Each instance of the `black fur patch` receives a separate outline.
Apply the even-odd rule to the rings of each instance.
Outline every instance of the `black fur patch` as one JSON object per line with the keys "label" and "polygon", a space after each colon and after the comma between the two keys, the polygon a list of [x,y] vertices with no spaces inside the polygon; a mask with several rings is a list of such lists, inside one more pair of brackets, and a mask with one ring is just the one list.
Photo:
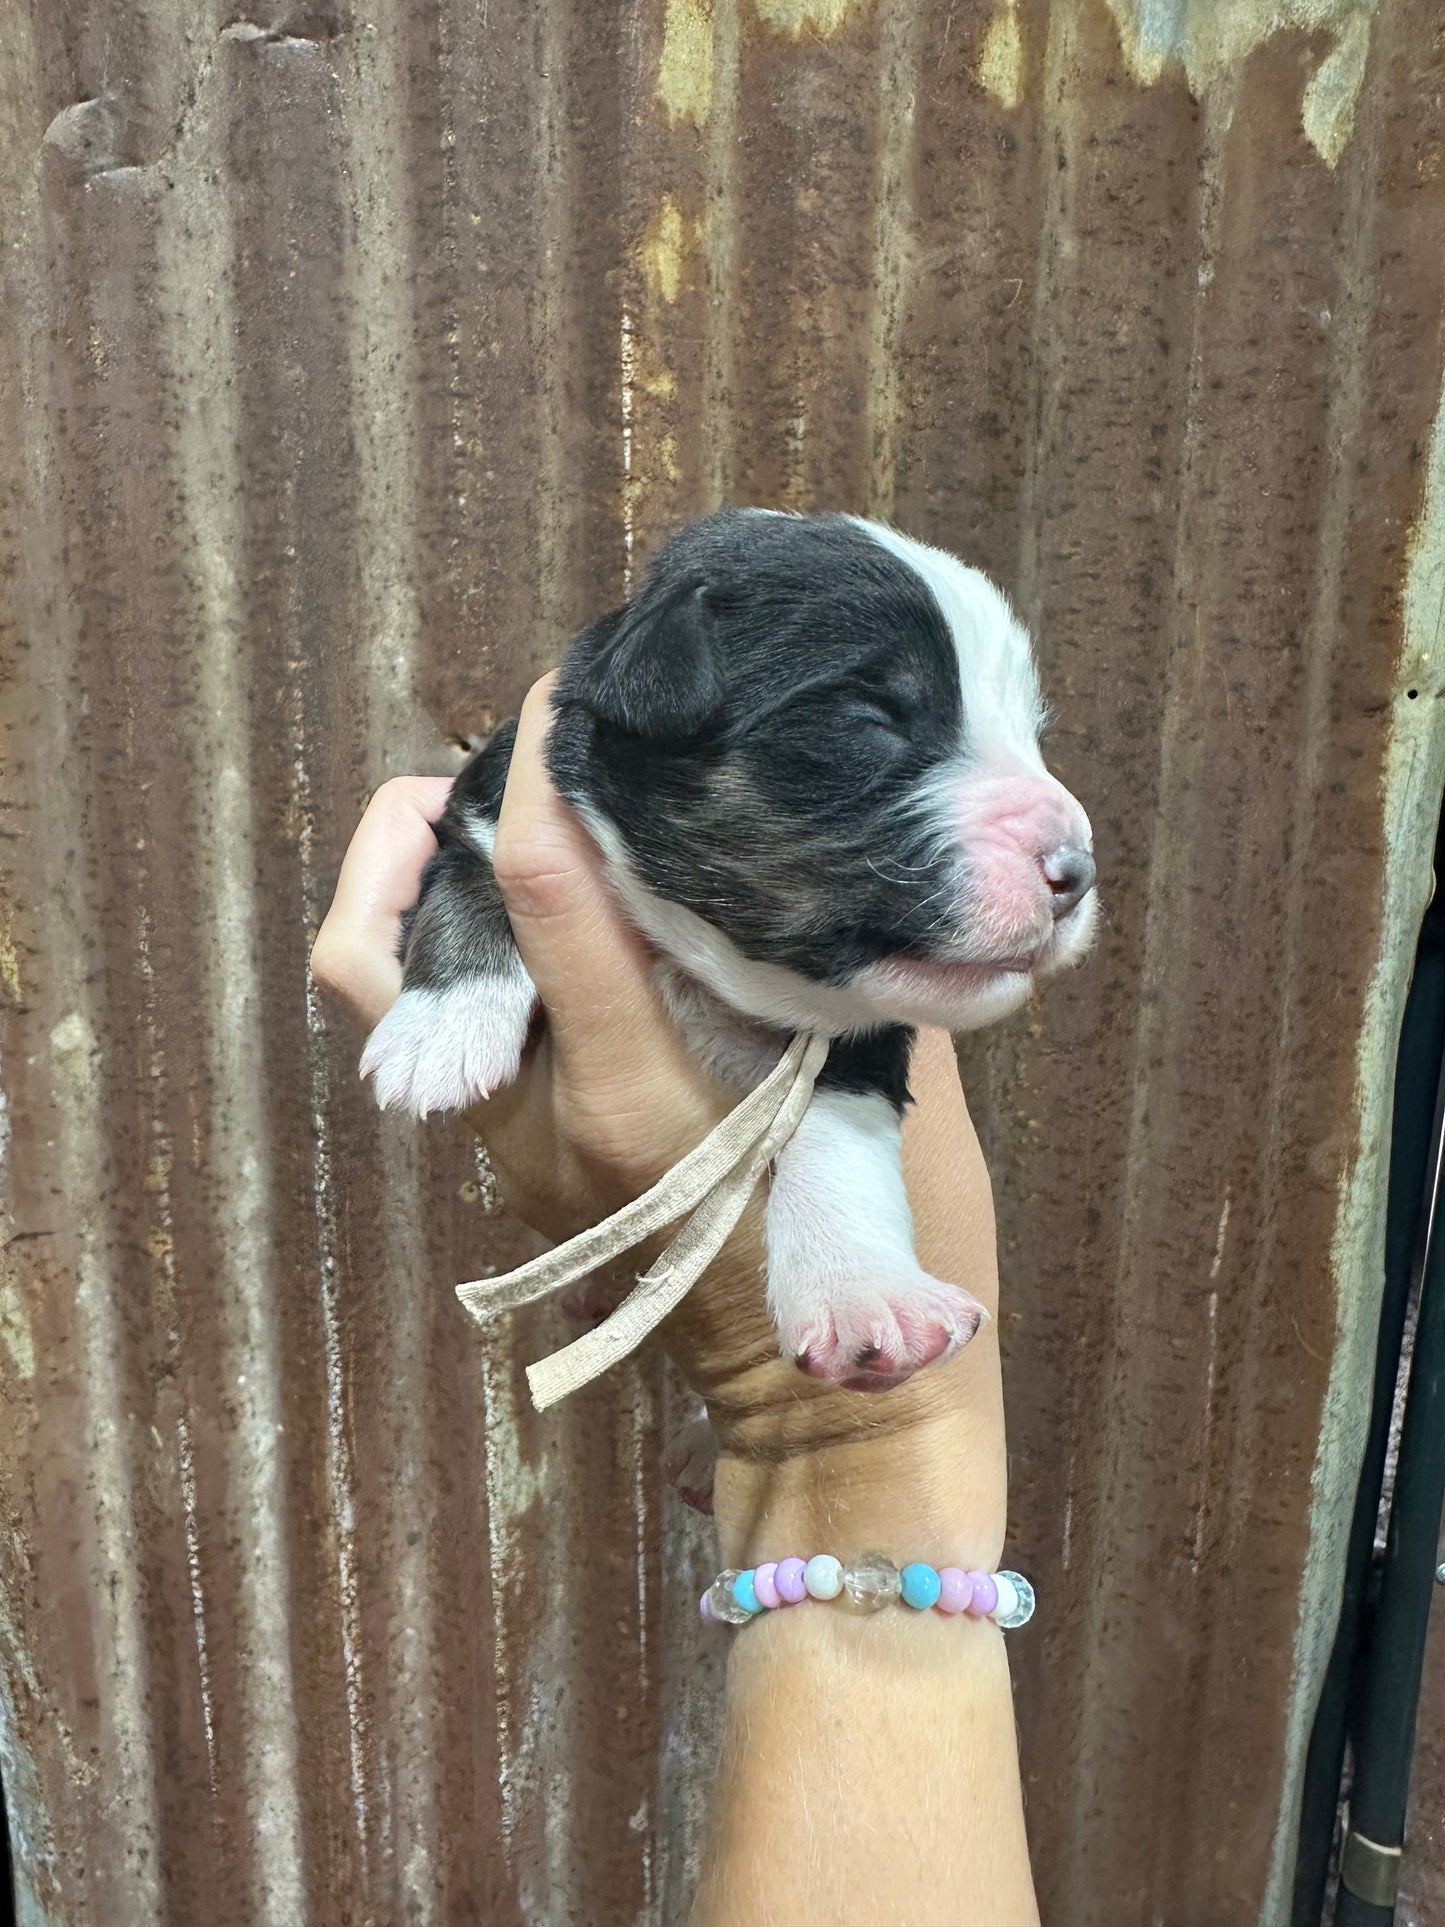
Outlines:
{"label": "black fur patch", "polygon": [[840,983],[886,955],[928,954],[950,868],[927,824],[909,820],[906,806],[927,771],[959,753],[964,722],[955,646],[942,612],[920,576],[845,517],[798,519],[731,510],[687,529],[664,547],[625,616],[611,615],[579,638],[562,669],[549,755],[554,780],[567,798],[600,811],[621,834],[641,882],[656,895],[694,911],[752,960],[782,964],[818,982]]}
{"label": "black fur patch", "polygon": [[403,915],[400,952],[406,963],[406,987],[440,988],[468,974],[498,974],[516,948],[492,868],[468,834],[467,822],[482,819],[494,825],[499,813],[516,734],[516,720],[510,719],[496,729],[488,741],[456,777],[443,816],[433,826],[440,848],[423,869],[417,904]]}
{"label": "black fur patch", "polygon": [[901,1026],[889,1026],[872,1031],[851,1033],[834,1040],[817,1083],[820,1088],[860,1093],[879,1092],[901,1113],[912,1100],[908,1077],[915,1031]]}
{"label": "black fur patch", "polygon": [[516,719],[509,719],[497,727],[485,744],[459,774],[451,790],[446,811],[436,827],[439,842],[445,847],[450,842],[467,839],[463,821],[468,814],[475,813],[495,823],[499,815],[516,736]]}

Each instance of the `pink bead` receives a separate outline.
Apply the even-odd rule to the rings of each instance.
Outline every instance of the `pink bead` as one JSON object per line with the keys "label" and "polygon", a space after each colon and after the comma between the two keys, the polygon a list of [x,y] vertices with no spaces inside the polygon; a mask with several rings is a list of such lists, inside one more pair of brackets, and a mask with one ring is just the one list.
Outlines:
{"label": "pink bead", "polygon": [[775,1581],[777,1562],[770,1562],[758,1566],[754,1573],[754,1590],[759,1603],[767,1610],[776,1610],[782,1603]]}
{"label": "pink bead", "polygon": [[780,1599],[786,1604],[800,1603],[807,1595],[804,1573],[805,1561],[797,1556],[790,1556],[778,1562],[774,1576],[774,1583]]}
{"label": "pink bead", "polygon": [[710,1588],[704,1592],[699,1601],[699,1615],[704,1624],[712,1625],[716,1623],[710,1601]]}
{"label": "pink bead", "polygon": [[947,1567],[939,1569],[940,1591],[937,1609],[946,1614],[955,1615],[968,1611],[973,1595],[973,1585],[969,1574],[959,1568]]}
{"label": "pink bead", "polygon": [[972,1597],[967,1608],[968,1615],[977,1618],[987,1617],[998,1604],[998,1590],[993,1578],[989,1573],[974,1569],[966,1575],[972,1583]]}

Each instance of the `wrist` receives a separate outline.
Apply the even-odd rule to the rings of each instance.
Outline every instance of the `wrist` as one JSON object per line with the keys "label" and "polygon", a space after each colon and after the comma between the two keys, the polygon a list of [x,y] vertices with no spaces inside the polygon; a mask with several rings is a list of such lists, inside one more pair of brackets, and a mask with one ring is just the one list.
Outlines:
{"label": "wrist", "polygon": [[995,1331],[988,1326],[962,1358],[920,1375],[911,1399],[888,1411],[910,1388],[886,1395],[838,1394],[831,1428],[820,1427],[816,1411],[808,1420],[808,1436],[788,1441],[787,1412],[767,1440],[780,1450],[736,1449],[726,1429],[713,1495],[722,1564],[741,1568],[784,1556],[829,1551],[841,1557],[874,1548],[902,1564],[911,1559],[993,1569],[1002,1554],[1006,1508],[1006,1465]]}

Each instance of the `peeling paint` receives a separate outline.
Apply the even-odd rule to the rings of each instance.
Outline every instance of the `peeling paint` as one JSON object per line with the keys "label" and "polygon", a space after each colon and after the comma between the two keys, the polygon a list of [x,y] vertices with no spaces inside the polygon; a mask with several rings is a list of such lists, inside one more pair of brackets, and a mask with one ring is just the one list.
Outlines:
{"label": "peeling paint", "polygon": [[[505,1333],[494,1324],[482,1328],[479,1345],[488,1420],[485,1466],[491,1591],[493,1596],[492,1656],[497,1678],[496,1712],[499,1784],[503,1835],[507,1847],[545,1783],[545,1761],[538,1758],[540,1737],[553,1720],[547,1676],[550,1669],[536,1654],[518,1650],[507,1605],[511,1589],[526,1583],[520,1536],[524,1520],[544,1492],[542,1469],[522,1454],[515,1381]],[[547,1833],[547,1871],[566,1883],[567,1839]],[[542,1891],[528,1921],[558,1908],[557,1891]],[[556,1512],[556,1492],[551,1491],[548,1515]],[[560,1629],[563,1615],[553,1615],[554,1628]],[[550,1817],[556,1803],[548,1800],[544,1807]]]}
{"label": "peeling paint", "polygon": [[1344,24],[1329,55],[1323,61],[1305,90],[1302,113],[1303,127],[1314,148],[1333,170],[1353,134],[1356,101],[1365,76],[1371,37],[1371,21],[1368,11],[1362,10]]}
{"label": "peeling paint", "polygon": [[684,250],[688,240],[688,228],[676,199],[670,194],[665,194],[638,247],[637,257],[649,291],[669,306],[676,302],[682,288],[685,269]]}
{"label": "peeling paint", "polygon": [[177,1422],[177,1456],[180,1469],[193,1628],[197,1654],[198,1682],[211,1792],[214,1799],[220,1792],[215,1729],[215,1705],[210,1663],[206,1602],[192,1438],[188,1420],[183,1412]]}
{"label": "peeling paint", "polygon": [[30,1380],[35,1374],[35,1345],[22,1280],[18,1277],[6,1277],[0,1284],[0,1337],[15,1373],[22,1379]]}
{"label": "peeling paint", "polygon": [[686,119],[700,129],[706,125],[711,108],[713,87],[713,31],[712,0],[667,0],[655,94],[673,126]]}
{"label": "peeling paint", "polygon": [[369,782],[377,785],[391,775],[433,767],[438,749],[436,724],[420,707],[415,679],[420,617],[417,579],[409,564],[406,534],[414,522],[419,466],[412,395],[415,352],[413,297],[415,272],[406,202],[405,161],[395,144],[375,141],[365,131],[383,123],[391,100],[404,83],[395,22],[349,39],[342,77],[350,107],[346,163],[358,207],[365,210],[364,244],[350,250],[357,282],[351,350],[359,519],[367,534],[359,546],[367,692]]}
{"label": "peeling paint", "polygon": [[7,908],[0,919],[0,990],[11,1003],[18,1004],[24,999],[19,961],[13,930],[13,920]]}
{"label": "peeling paint", "polygon": [[868,4],[870,0],[752,0],[756,13],[765,24],[796,39],[807,32],[826,37],[837,33],[852,14]]}
{"label": "peeling paint", "polygon": [[634,467],[634,429],[637,359],[635,324],[630,314],[624,308],[619,333],[619,395],[621,424],[621,448],[622,536],[624,556],[623,575],[624,594],[630,594],[632,590],[635,531],[635,514],[639,482]]}
{"label": "peeling paint", "polygon": [[525,1516],[543,1493],[542,1467],[525,1457],[520,1444],[520,1418],[506,1348],[491,1344],[492,1326],[484,1328],[483,1369],[489,1418],[486,1469],[489,1526],[493,1545],[492,1572],[497,1584],[516,1574],[516,1533]]}
{"label": "peeling paint", "polygon": [[1004,109],[1014,110],[1023,98],[1023,46],[1017,0],[1002,0],[990,23],[981,48],[977,71],[980,84]]}
{"label": "peeling paint", "polygon": [[1333,43],[1305,88],[1301,109],[1303,132],[1330,168],[1335,167],[1353,132],[1355,104],[1366,70],[1372,22],[1379,0],[1106,0],[1118,26],[1125,59],[1136,80],[1154,86],[1169,69],[1182,68],[1191,93],[1201,100],[1235,74],[1260,46],[1280,34],[1329,35]]}
{"label": "peeling paint", "polygon": [[86,1076],[99,1048],[94,1029],[87,1014],[73,1010],[57,1021],[50,1033],[51,1050],[64,1067],[68,1079],[77,1082]]}

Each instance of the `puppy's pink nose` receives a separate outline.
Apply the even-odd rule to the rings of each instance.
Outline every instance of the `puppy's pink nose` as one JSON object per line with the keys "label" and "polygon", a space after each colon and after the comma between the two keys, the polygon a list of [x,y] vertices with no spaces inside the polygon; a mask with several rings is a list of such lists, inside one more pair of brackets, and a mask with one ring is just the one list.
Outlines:
{"label": "puppy's pink nose", "polygon": [[1055,919],[1060,919],[1079,904],[1094,886],[1096,867],[1092,855],[1084,848],[1073,846],[1063,846],[1052,851],[1042,859],[1043,873],[1049,888],[1052,913]]}

